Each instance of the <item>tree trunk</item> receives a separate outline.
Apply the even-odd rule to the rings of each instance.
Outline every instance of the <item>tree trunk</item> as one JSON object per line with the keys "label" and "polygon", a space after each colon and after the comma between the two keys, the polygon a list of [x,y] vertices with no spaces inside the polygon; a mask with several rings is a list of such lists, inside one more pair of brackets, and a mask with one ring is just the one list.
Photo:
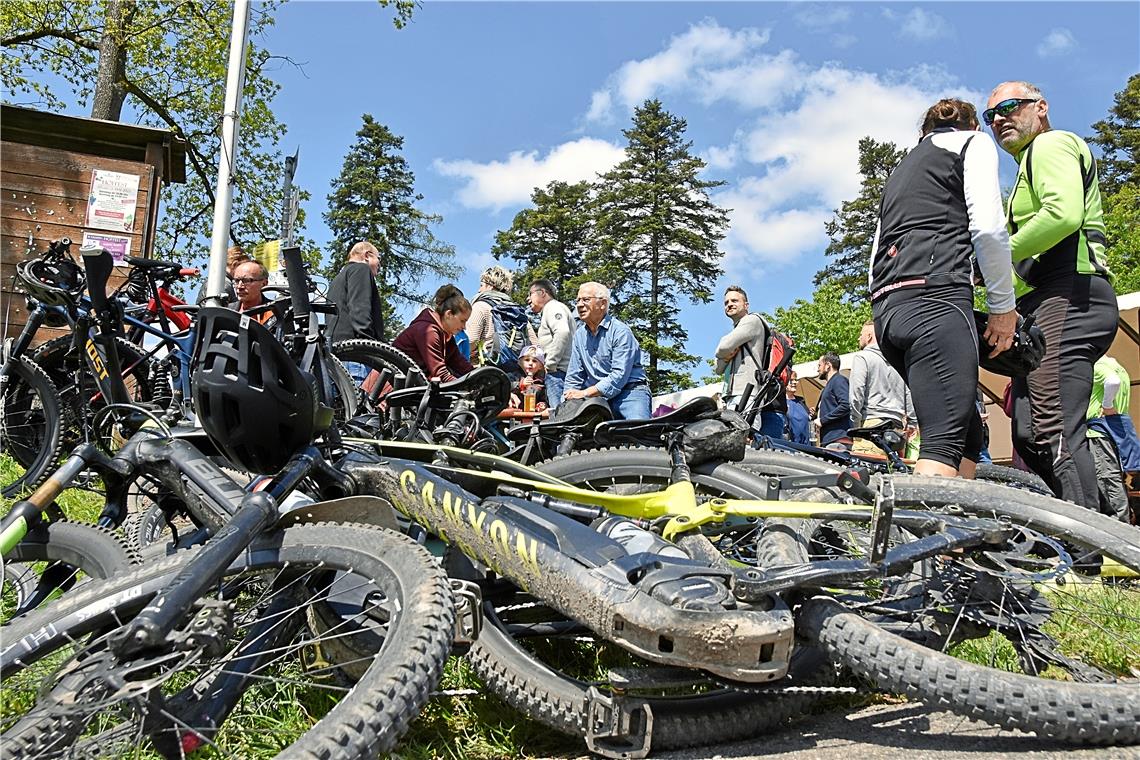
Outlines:
{"label": "tree trunk", "polygon": [[134,11],[133,0],[108,0],[105,24],[99,46],[97,74],[91,113],[92,118],[116,121],[120,120],[123,105],[126,97],[125,74],[127,50],[124,44],[125,29]]}
{"label": "tree trunk", "polygon": [[650,355],[650,374],[656,381],[658,369],[658,355],[660,347],[659,334],[659,323],[657,306],[658,302],[660,263],[659,248],[655,238],[651,244],[652,255],[651,278],[651,313],[649,331],[655,349]]}

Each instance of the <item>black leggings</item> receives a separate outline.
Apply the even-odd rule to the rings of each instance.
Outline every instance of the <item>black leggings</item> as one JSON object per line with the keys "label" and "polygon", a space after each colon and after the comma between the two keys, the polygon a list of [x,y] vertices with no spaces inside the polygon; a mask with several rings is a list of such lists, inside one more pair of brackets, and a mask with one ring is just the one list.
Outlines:
{"label": "black leggings", "polygon": [[1086,438],[1086,418],[1092,391],[1092,365],[1106,353],[1115,335],[1118,317],[1116,298],[1109,281],[1099,276],[1075,275],[1071,280],[1029,293],[1018,300],[1018,310],[1023,315],[1033,314],[1046,339],[1046,354],[1040,367],[1025,378],[1014,378],[1011,389],[1013,412],[1012,435],[1015,448],[1025,463],[1047,482],[1058,497],[1095,510],[1099,504],[1095,463]]}
{"label": "black leggings", "polygon": [[949,286],[936,288],[899,289],[873,303],[876,333],[884,357],[900,374],[910,389],[921,435],[920,457],[958,468],[963,458],[977,461],[983,440],[982,424],[977,410],[978,358],[977,333],[972,314],[972,293],[968,287]]}

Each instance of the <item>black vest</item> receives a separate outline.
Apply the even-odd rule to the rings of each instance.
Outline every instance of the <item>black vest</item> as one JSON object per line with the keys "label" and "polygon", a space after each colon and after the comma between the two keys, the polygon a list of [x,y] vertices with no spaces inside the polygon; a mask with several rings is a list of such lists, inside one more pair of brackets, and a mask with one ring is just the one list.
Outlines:
{"label": "black vest", "polygon": [[[877,250],[872,252],[871,281],[872,301],[898,288],[972,283],[971,257],[973,250],[964,191],[964,157],[972,135],[957,153],[936,145],[932,138],[925,139],[905,156],[888,178],[880,205],[880,232]],[[934,133],[955,131],[947,128],[937,129]]]}

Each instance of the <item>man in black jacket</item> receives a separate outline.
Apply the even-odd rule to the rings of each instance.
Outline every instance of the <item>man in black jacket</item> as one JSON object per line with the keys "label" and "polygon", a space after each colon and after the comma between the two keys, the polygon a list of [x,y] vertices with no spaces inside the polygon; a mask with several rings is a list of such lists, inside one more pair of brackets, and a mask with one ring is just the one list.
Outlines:
{"label": "man in black jacket", "polygon": [[851,439],[847,436],[850,423],[849,380],[840,373],[840,357],[833,352],[829,352],[820,357],[818,364],[819,379],[825,380],[826,384],[819,400],[817,423],[820,429],[820,445],[826,448],[845,450],[851,450]]}
{"label": "man in black jacket", "polygon": [[[331,282],[328,293],[328,300],[336,304],[338,313],[330,319],[328,332],[332,343],[357,338],[383,340],[383,321],[380,298],[374,279],[380,265],[379,254],[374,244],[362,240],[354,245],[348,255],[348,262]],[[346,362],[346,367],[357,382],[363,382],[368,373],[368,367],[354,362]]]}

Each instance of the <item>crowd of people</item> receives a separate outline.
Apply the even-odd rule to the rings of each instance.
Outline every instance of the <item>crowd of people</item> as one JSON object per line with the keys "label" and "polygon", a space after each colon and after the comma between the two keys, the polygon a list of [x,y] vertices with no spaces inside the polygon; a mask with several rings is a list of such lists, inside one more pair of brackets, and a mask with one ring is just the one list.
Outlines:
{"label": "crowd of people", "polygon": [[[911,436],[921,431],[915,471],[921,474],[972,477],[977,462],[986,460],[987,433],[978,391],[979,359],[1011,350],[1022,317],[1032,316],[1045,337],[1047,351],[1037,370],[1012,379],[1004,408],[1011,417],[1014,455],[1065,500],[1112,513],[1120,503],[1104,504],[1105,485],[1121,468],[1140,469],[1140,445],[1127,414],[1128,382],[1119,365],[1104,358],[1116,330],[1117,305],[1104,260],[1105,233],[1094,157],[1080,136],[1051,127],[1048,101],[1033,84],[1014,80],[994,87],[980,121],[974,105],[952,97],[938,101],[922,117],[918,141],[889,176],[884,188],[867,278],[873,318],[864,324],[846,376],[837,352],[823,353],[816,367],[823,389],[815,408],[807,408],[795,375],[760,405],[754,424],[756,434],[862,453],[868,444],[849,435],[852,428],[888,426]],[[498,264],[482,271],[477,294],[469,301],[455,285],[445,284],[394,341],[429,376],[448,381],[489,363],[513,375],[515,404],[534,396],[538,412],[575,399],[602,398],[618,419],[648,418],[651,413],[651,395],[640,344],[630,327],[610,313],[610,290],[600,282],[582,283],[573,302],[578,324],[549,278],[529,282],[525,306],[513,302],[513,274]],[[725,406],[736,409],[767,368],[770,326],[751,310],[744,289],[732,285],[724,292],[724,311],[732,326],[713,351]],[[340,307],[330,329],[333,340],[383,336],[381,305],[374,281],[380,257],[372,243],[360,242],[330,286],[329,298]],[[241,311],[262,305],[267,272],[258,262],[231,258],[232,304]],[[1018,162],[1014,191],[1002,207],[998,145]],[[974,287],[984,285],[988,317],[983,331],[974,324]]]}

